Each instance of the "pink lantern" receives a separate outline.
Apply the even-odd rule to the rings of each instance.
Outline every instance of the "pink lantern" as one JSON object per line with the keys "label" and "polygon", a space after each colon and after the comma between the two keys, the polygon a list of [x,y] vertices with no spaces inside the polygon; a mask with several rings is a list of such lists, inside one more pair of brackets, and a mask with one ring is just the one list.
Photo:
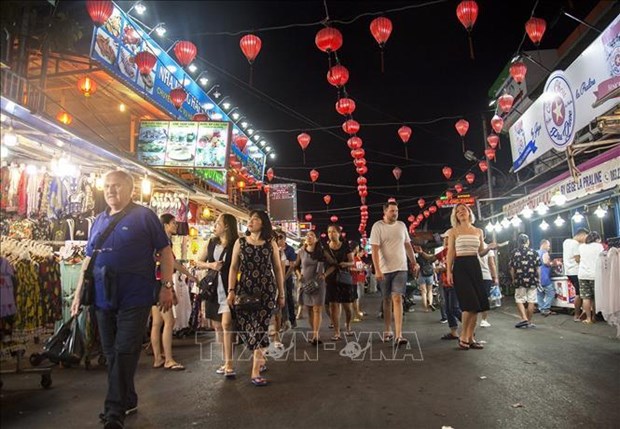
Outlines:
{"label": "pink lantern", "polygon": [[326,205],[329,205],[331,201],[331,196],[329,195],[324,195],[323,199]]}
{"label": "pink lantern", "polygon": [[446,194],[445,192],[447,198],[450,199],[452,199],[453,195],[453,192],[448,190],[447,192],[446,190]]}
{"label": "pink lantern", "polygon": [[496,115],[495,114],[491,120],[491,125],[494,131],[499,134],[502,130],[503,129],[504,121],[500,116]]}
{"label": "pink lantern", "polygon": [[471,172],[468,172],[465,177],[468,184],[473,184],[475,180],[475,174]]}
{"label": "pink lantern", "polygon": [[309,213],[305,215],[305,220],[308,222],[312,221],[313,216],[311,215],[313,214],[309,214]]}
{"label": "pink lantern", "polygon": [[[403,126],[398,129],[398,134],[405,145],[408,142],[412,134],[412,131],[410,127],[406,126]],[[408,150],[406,145],[405,146],[405,151],[406,159],[408,159]]]}
{"label": "pink lantern", "polygon": [[499,142],[499,136],[495,134],[491,134],[487,136],[487,142],[489,146],[493,149],[494,149],[498,146]]}
{"label": "pink lantern", "polygon": [[352,135],[356,134],[359,130],[360,128],[360,124],[356,121],[352,119],[349,119],[343,123],[342,127],[345,133]]}
{"label": "pink lantern", "polygon": [[417,202],[420,208],[420,209],[424,208],[424,207],[426,203],[424,199],[422,198],[420,198]]}
{"label": "pink lantern", "polygon": [[333,214],[330,218],[330,220],[333,224],[334,223],[338,222],[338,216],[334,215]]}
{"label": "pink lantern", "polygon": [[415,221],[415,217],[413,215],[409,215],[407,219],[409,221],[407,222],[413,223]]}
{"label": "pink lantern", "polygon": [[424,218],[428,218],[430,215],[430,214],[429,210],[424,210],[423,214]]}
{"label": "pink lantern", "polygon": [[353,136],[347,140],[347,144],[350,149],[352,149],[352,150],[361,148],[363,143],[362,139],[356,136]]}
{"label": "pink lantern", "polygon": [[298,144],[301,146],[302,150],[306,151],[305,150],[308,146],[309,145],[311,140],[311,136],[306,133],[302,133],[297,136],[297,138]]}
{"label": "pink lantern", "polygon": [[437,207],[435,206],[430,206],[429,209],[428,209],[431,214],[433,214],[437,212]]}
{"label": "pink lantern", "polygon": [[463,186],[459,183],[457,183],[454,187],[457,193],[461,193],[463,190]]}
{"label": "pink lantern", "polygon": [[493,149],[489,148],[484,151],[486,157],[490,160],[494,160],[495,158],[496,153],[495,149]]}
{"label": "pink lantern", "polygon": [[266,173],[266,175],[267,179],[271,182],[274,177],[274,170],[271,168],[269,168]]}
{"label": "pink lantern", "polygon": [[451,178],[452,174],[452,170],[450,167],[446,166],[442,168],[442,173],[447,180],[448,180]]}
{"label": "pink lantern", "polygon": [[500,108],[504,113],[508,113],[511,109],[514,101],[514,97],[511,95],[506,93],[499,97],[498,102],[498,104]]}
{"label": "pink lantern", "polygon": [[460,120],[456,122],[455,127],[458,133],[461,137],[463,137],[467,134],[469,127],[469,122],[463,119],[460,119]]}
{"label": "pink lantern", "polygon": [[397,181],[400,179],[402,172],[402,171],[399,167],[395,167],[392,171],[393,175]]}
{"label": "pink lantern", "polygon": [[309,174],[312,182],[316,182],[316,181],[319,177],[319,172],[317,171],[318,170],[312,169]]}
{"label": "pink lantern", "polygon": [[488,163],[485,161],[483,160],[478,163],[479,167],[482,172],[486,172],[488,168]]}

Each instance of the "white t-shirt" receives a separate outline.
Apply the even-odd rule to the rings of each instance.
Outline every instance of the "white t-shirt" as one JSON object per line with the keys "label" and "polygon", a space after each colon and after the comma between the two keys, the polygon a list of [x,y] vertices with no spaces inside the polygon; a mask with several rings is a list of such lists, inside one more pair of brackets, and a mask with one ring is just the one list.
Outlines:
{"label": "white t-shirt", "polygon": [[569,238],[563,241],[563,263],[564,271],[566,275],[578,275],[579,268],[579,264],[574,257],[579,255],[579,249],[580,243],[576,240],[572,238]]}
{"label": "white t-shirt", "polygon": [[594,243],[582,244],[579,246],[580,264],[579,262],[578,278],[586,280],[595,280],[596,264],[599,254],[605,250],[601,243],[592,242]]}
{"label": "white t-shirt", "polygon": [[379,268],[383,274],[399,271],[407,271],[407,255],[404,247],[405,243],[409,243],[411,241],[408,233],[407,228],[403,222],[397,221],[392,224],[388,224],[381,220],[373,225],[370,236],[370,244],[379,246]]}
{"label": "white t-shirt", "polygon": [[[493,280],[489,266],[489,258],[490,258],[494,257],[494,253],[492,249],[483,257],[479,257],[483,280]],[[487,247],[485,243],[485,248]]]}

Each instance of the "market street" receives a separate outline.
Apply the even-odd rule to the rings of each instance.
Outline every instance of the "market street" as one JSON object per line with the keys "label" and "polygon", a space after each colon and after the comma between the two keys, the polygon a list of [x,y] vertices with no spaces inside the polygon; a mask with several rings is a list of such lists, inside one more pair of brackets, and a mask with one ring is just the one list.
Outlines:
{"label": "market street", "polygon": [[[616,330],[604,323],[586,326],[563,314],[546,318],[535,315],[536,329],[514,329],[516,318],[513,304],[504,300],[504,306],[490,313],[491,328],[477,330],[478,340],[486,341],[485,350],[458,351],[455,341],[439,340],[448,327],[439,323],[439,312],[425,313],[418,310],[405,316],[405,330],[415,331],[421,347],[417,349],[414,335],[411,349],[399,351],[395,356],[412,355],[404,360],[392,360],[392,348],[375,337],[362,359],[352,359],[343,340],[331,351],[328,340],[318,347],[318,360],[302,361],[305,352],[312,357],[312,347],[296,339],[296,361],[290,353],[287,362],[269,361],[266,376],[273,382],[269,387],[257,388],[249,382],[249,362],[236,363],[237,377],[234,382],[214,373],[220,362],[207,361],[210,341],[203,343],[203,360],[194,339],[175,340],[174,356],[188,368],[180,373],[151,368],[152,358],[143,354],[136,380],[140,398],[138,414],[126,418],[126,428],[198,427],[223,428],[248,427],[263,428],[438,428],[451,425],[454,429],[487,427],[491,428],[580,427],[613,428],[620,419],[620,411],[617,402],[620,392],[620,341],[615,338]],[[2,428],[42,427],[97,428],[105,390],[105,372],[101,369],[90,370],[54,368],[52,389],[42,390],[37,375],[15,375],[4,377]],[[355,332],[383,331],[382,321],[372,312],[365,321],[354,325]],[[366,298],[366,311],[378,308],[378,299],[376,295]],[[363,349],[368,343],[361,335],[357,340]],[[306,319],[295,332],[306,332]],[[324,327],[321,337],[328,338],[332,334]],[[283,340],[288,346],[290,335]]]}

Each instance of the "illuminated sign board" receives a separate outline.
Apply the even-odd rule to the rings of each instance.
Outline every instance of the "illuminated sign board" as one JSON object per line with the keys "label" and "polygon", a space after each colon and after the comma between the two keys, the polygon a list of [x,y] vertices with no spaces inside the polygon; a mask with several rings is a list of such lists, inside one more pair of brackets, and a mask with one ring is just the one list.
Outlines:
{"label": "illuminated sign board", "polygon": [[296,184],[275,184],[270,185],[267,203],[268,211],[271,218],[275,221],[297,221],[297,199]]}
{"label": "illuminated sign board", "polygon": [[475,197],[468,194],[459,194],[461,195],[456,195],[451,198],[448,198],[444,196],[441,197],[442,203],[442,208],[452,208],[459,204],[464,204],[468,206],[473,206],[477,203]]}

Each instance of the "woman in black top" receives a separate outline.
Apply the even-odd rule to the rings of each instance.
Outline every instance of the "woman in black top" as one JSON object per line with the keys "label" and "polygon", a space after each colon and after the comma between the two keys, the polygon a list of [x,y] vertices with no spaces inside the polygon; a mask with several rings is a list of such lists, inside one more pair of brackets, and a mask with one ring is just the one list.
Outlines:
{"label": "woman in black top", "polygon": [[354,265],[353,254],[347,242],[341,240],[341,228],[337,225],[333,224],[328,227],[328,234],[329,240],[325,255],[327,263],[326,267],[327,299],[330,305],[330,315],[332,324],[334,328],[334,334],[331,339],[335,341],[341,339],[339,321],[340,323],[341,307],[345,309],[345,335],[352,335],[351,327],[352,313],[352,304],[354,300],[354,285],[344,283],[338,280],[338,271],[343,271],[347,272]]}

